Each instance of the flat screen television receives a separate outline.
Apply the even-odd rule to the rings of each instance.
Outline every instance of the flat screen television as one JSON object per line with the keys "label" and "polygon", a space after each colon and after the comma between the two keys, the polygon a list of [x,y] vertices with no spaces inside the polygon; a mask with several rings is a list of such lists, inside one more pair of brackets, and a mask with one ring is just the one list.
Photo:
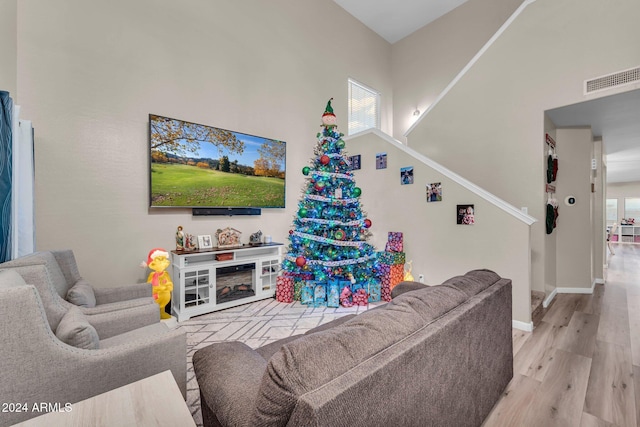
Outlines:
{"label": "flat screen television", "polygon": [[150,165],[150,207],[209,208],[285,208],[285,187],[286,143],[281,141],[150,114],[149,119]]}

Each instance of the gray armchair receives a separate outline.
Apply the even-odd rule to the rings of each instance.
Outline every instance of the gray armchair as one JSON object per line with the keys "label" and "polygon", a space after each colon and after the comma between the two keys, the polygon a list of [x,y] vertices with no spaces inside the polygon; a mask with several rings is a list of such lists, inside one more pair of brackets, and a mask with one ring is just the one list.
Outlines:
{"label": "gray armchair", "polygon": [[0,269],[14,269],[24,278],[27,283],[35,286],[40,294],[51,328],[55,330],[62,316],[73,306],[79,306],[84,315],[88,316],[92,324],[99,330],[100,338],[106,338],[126,332],[133,329],[159,322],[160,318],[159,307],[152,298],[152,286],[148,283],[141,283],[111,288],[94,288],[80,276],[72,250],[38,252],[0,264]]}
{"label": "gray armchair", "polygon": [[63,317],[56,328],[51,327],[39,295],[35,287],[26,284],[21,275],[17,271],[9,269],[0,271],[0,340],[0,395],[4,402],[20,403],[30,409],[26,412],[0,412],[0,426],[7,426],[41,414],[30,411],[34,404],[47,403],[64,405],[77,402],[167,370],[171,371],[183,395],[186,396],[186,335],[178,329],[171,330],[161,322],[106,339],[98,338],[78,308],[72,307]]}

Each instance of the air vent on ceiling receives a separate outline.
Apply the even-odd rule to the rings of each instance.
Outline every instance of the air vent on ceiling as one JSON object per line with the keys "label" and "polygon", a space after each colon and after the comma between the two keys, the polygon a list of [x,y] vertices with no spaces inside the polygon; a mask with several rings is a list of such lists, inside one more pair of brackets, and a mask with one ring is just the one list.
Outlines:
{"label": "air vent on ceiling", "polygon": [[588,80],[585,81],[584,92],[587,94],[599,91],[631,84],[636,82],[640,82],[640,67],[636,67],[631,69],[621,71],[607,75]]}

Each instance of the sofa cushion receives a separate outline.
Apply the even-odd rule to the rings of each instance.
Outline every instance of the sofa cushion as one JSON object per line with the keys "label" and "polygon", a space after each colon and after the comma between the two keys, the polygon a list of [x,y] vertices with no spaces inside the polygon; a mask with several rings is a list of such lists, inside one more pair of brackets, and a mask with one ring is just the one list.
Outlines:
{"label": "sofa cushion", "polygon": [[71,307],[63,317],[58,325],[56,329],[56,336],[62,341],[67,344],[78,348],[87,349],[97,349],[99,346],[99,338],[95,329],[87,320],[83,313],[76,307]]}
{"label": "sofa cushion", "polygon": [[14,270],[10,269],[6,269],[4,270],[0,270],[0,289],[6,289],[26,285],[26,284],[23,278],[19,273]]}
{"label": "sofa cushion", "polygon": [[95,294],[93,289],[86,280],[81,279],[72,287],[68,290],[66,296],[66,300],[74,305],[87,308],[91,308],[96,306],[96,299]]}
{"label": "sofa cushion", "polygon": [[43,264],[47,271],[47,278],[48,280],[60,297],[65,298],[69,285],[53,254],[48,251],[44,251],[40,252],[37,252],[3,263],[1,267],[22,267]]}
{"label": "sofa cushion", "polygon": [[491,270],[483,269],[469,271],[464,275],[451,278],[445,281],[442,285],[446,285],[454,287],[464,292],[470,297],[471,296],[475,295],[499,281],[501,277]]}
{"label": "sofa cushion", "polygon": [[363,361],[384,350],[435,320],[468,299],[466,294],[455,287],[445,286],[435,286],[404,294],[387,304],[375,310],[365,312],[346,322],[331,329],[310,334],[285,344],[270,360],[263,378],[252,425],[286,425],[300,395],[314,390],[358,365]]}

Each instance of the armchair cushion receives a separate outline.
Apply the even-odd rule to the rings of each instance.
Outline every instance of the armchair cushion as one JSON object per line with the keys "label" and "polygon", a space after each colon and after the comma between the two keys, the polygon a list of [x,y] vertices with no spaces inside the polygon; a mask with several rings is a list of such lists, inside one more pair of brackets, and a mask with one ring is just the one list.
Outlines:
{"label": "armchair cushion", "polygon": [[66,295],[67,301],[77,306],[91,308],[96,306],[96,297],[93,289],[87,281],[82,279],[77,282],[74,286],[69,289]]}
{"label": "armchair cushion", "polygon": [[0,270],[0,289],[6,289],[21,286],[26,284],[23,278],[20,274],[13,270],[8,269],[6,270]]}
{"label": "armchair cushion", "polygon": [[56,332],[57,338],[67,344],[78,348],[94,350],[99,348],[99,338],[96,330],[87,320],[83,313],[76,307],[71,307],[63,317],[57,327]]}

